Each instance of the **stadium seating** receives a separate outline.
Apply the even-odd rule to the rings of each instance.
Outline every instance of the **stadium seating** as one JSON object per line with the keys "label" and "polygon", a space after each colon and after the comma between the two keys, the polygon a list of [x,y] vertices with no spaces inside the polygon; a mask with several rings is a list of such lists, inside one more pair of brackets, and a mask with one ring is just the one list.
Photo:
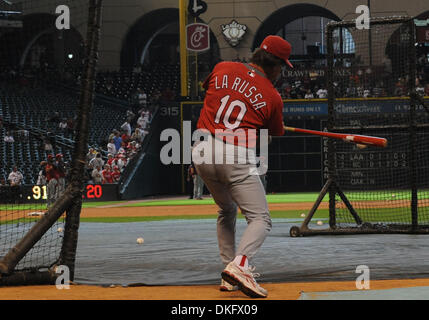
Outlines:
{"label": "stadium seating", "polygon": [[[77,106],[79,101],[77,96],[41,89],[20,88],[9,85],[0,88],[0,116],[4,122],[3,128],[0,129],[1,134],[0,149],[0,177],[6,180],[14,165],[17,165],[23,175],[25,184],[35,184],[37,180],[40,162],[46,159],[47,153],[43,148],[43,142],[42,138],[50,133],[51,139],[55,140],[52,153],[63,153],[66,162],[71,160],[74,141],[72,132],[65,131],[59,128],[59,120],[51,118],[57,111],[60,118],[75,118]],[[105,103],[95,103],[91,116],[91,126],[89,138],[89,145],[102,150],[106,149],[107,139],[112,130],[119,127],[124,122],[126,117],[124,109]],[[15,143],[5,142],[3,138],[8,130],[14,131]],[[29,136],[24,136],[26,131]]]}
{"label": "stadium seating", "polygon": [[175,92],[178,91],[180,84],[180,65],[175,65],[155,64],[150,69],[143,69],[142,72],[135,72],[132,70],[125,70],[118,72],[102,72],[98,73],[96,81],[96,88],[97,92],[102,94],[131,102],[134,94],[138,88],[142,89],[149,97],[157,90],[162,91],[166,88],[169,88]]}

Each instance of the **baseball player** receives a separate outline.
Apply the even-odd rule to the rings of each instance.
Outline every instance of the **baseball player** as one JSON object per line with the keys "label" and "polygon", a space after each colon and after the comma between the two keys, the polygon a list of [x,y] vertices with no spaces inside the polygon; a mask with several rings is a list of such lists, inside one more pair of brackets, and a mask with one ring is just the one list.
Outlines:
{"label": "baseball player", "polygon": [[58,182],[56,199],[58,199],[64,193],[65,189],[66,181],[65,176],[66,178],[66,165],[63,160],[63,155],[59,152],[56,156],[56,161],[55,163],[57,171],[58,178]]}
{"label": "baseball player", "polygon": [[45,167],[45,172],[47,184],[47,208],[49,209],[52,205],[57,199],[58,177],[58,173],[56,165],[54,161],[54,156],[50,154],[47,158],[47,163]]}
{"label": "baseball player", "polygon": [[46,185],[46,179],[45,166],[47,165],[47,161],[42,161],[40,164],[40,169],[38,176],[36,185],[37,184],[38,186],[42,186]]}
{"label": "baseball player", "polygon": [[[251,174],[256,165],[250,161],[243,163],[235,158],[233,163],[224,162],[219,165],[219,152],[222,152],[223,160],[229,157],[227,149],[228,140],[221,137],[224,148],[215,148],[217,136],[215,130],[230,130],[234,132],[239,129],[243,132],[250,133],[249,129],[267,129],[270,136],[280,136],[284,134],[283,105],[281,97],[273,85],[280,76],[283,63],[293,67],[289,60],[291,45],[279,36],[268,36],[254,53],[249,64],[237,62],[221,62],[216,65],[204,84],[206,95],[197,125],[198,129],[208,131],[207,140],[195,142],[193,149],[193,158],[203,150],[202,146],[210,146],[214,149],[210,155],[211,161],[199,163],[195,162],[195,166],[220,209],[217,221],[217,235],[221,259],[225,266],[223,271],[220,291],[230,291],[238,289],[250,297],[267,297],[267,291],[256,282],[252,273],[254,268],[249,266],[249,260],[258,252],[272,226],[264,188],[258,175]],[[246,217],[247,225],[237,248],[235,246],[235,237],[237,206]],[[241,147],[240,142],[234,141],[233,149],[237,152]],[[251,148],[250,143],[252,139],[248,138],[246,148]]]}

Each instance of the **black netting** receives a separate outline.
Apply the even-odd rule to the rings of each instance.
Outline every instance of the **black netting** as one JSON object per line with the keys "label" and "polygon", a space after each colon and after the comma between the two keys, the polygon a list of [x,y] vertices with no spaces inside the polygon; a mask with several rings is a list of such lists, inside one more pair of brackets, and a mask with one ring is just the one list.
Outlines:
{"label": "black netting", "polygon": [[[77,115],[79,103],[79,88],[85,73],[87,53],[87,34],[89,2],[84,0],[68,1],[47,0],[43,1],[24,0],[11,2],[0,2],[0,104],[0,160],[2,164],[0,172],[0,262],[4,262],[4,259],[16,244],[29,235],[29,231],[48,213],[52,217],[61,216],[37,241],[12,270],[17,271],[46,269],[58,262],[66,230],[65,213],[69,200],[65,201],[67,192],[58,188],[59,176],[57,175],[58,184],[49,184],[50,178],[46,172],[45,161],[49,162],[49,155],[56,161],[56,154],[63,154],[65,172],[72,167],[74,144],[78,130]],[[62,119],[71,121],[73,125],[60,129],[58,124]],[[79,83],[70,90],[70,82],[78,77]],[[66,187],[70,182],[69,175],[65,177]],[[38,180],[43,175],[45,179]],[[20,172],[20,176],[15,171]]]}
{"label": "black netting", "polygon": [[[383,22],[372,25],[370,30],[357,30],[354,25],[341,23],[330,28],[332,39],[333,53],[330,57],[333,67],[346,67],[350,72],[346,74],[333,72],[329,85],[331,98],[330,115],[330,130],[336,132],[381,137],[388,139],[388,147],[380,148],[371,146],[361,148],[355,144],[337,140],[332,142],[331,157],[332,175],[339,189],[342,190],[363,222],[387,229],[392,226],[416,227],[429,224],[429,133],[429,113],[413,95],[420,78],[415,64],[414,35],[414,26],[407,20],[393,22],[385,18]],[[335,201],[335,217],[337,227],[356,226],[356,222],[346,205],[337,194]],[[417,195],[417,202],[413,200],[413,195]]]}

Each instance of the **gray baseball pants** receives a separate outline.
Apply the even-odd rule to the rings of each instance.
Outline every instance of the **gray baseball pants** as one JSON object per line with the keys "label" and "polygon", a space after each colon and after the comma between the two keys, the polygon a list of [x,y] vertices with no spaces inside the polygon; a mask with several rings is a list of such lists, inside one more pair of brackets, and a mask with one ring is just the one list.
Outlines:
{"label": "gray baseball pants", "polygon": [[[244,164],[237,163],[231,164],[225,164],[225,155],[223,164],[215,164],[216,153],[219,154],[219,150],[214,150],[215,143],[212,143],[213,149],[211,156],[212,160],[211,163],[203,163],[199,164],[194,161],[196,169],[213,197],[215,202],[220,208],[217,220],[217,233],[219,249],[222,262],[226,265],[233,260],[238,255],[244,255],[251,259],[257,252],[263,243],[268,233],[271,229],[272,225],[264,188],[258,175],[252,175],[250,170],[256,166],[248,162]],[[237,250],[235,245],[236,225],[237,209],[239,207],[247,222],[247,226],[241,238]],[[208,142],[198,142],[194,146],[199,148]]]}

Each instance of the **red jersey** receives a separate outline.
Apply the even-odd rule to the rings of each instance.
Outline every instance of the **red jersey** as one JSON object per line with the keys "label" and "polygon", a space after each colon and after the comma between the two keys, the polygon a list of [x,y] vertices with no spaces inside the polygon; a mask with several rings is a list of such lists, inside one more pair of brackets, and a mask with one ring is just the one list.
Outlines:
{"label": "red jersey", "polygon": [[106,170],[102,170],[103,183],[113,183],[113,182],[112,172],[109,170],[104,169]]}
{"label": "red jersey", "polygon": [[[268,129],[268,134],[274,136],[279,136],[284,135],[283,112],[283,103],[280,95],[271,82],[262,70],[251,65],[237,62],[222,62],[217,64],[203,85],[206,90],[206,94],[203,107],[201,111],[199,120],[197,124],[197,129],[207,129],[211,134],[215,135],[217,129],[226,130],[231,130],[235,133],[239,129],[243,129],[247,136],[250,136],[245,146],[254,147],[257,139],[249,139],[252,135],[247,133],[249,129]],[[239,145],[243,145],[239,139],[235,139],[234,144]]]}
{"label": "red jersey", "polygon": [[121,172],[117,170],[114,170],[111,174],[112,178],[114,182],[119,182],[121,174]]}
{"label": "red jersey", "polygon": [[48,182],[52,179],[58,179],[59,177],[59,173],[55,165],[48,163],[45,167],[45,173],[46,179]]}

